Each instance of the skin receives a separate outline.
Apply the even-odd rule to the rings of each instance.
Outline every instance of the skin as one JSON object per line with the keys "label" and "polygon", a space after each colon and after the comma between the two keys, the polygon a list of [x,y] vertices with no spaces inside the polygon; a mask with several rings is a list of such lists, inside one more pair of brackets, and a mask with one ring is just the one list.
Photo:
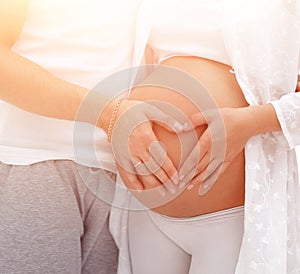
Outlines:
{"label": "skin", "polygon": [[300,91],[300,75],[298,75],[298,79],[296,89],[295,91],[298,92]]}
{"label": "skin", "polygon": [[[108,127],[117,98],[112,98],[96,93],[88,103],[89,106],[84,116],[79,119],[76,117],[79,107],[90,94],[91,91],[83,87],[75,85],[58,78],[47,71],[37,64],[13,52],[11,48],[17,40],[20,34],[25,21],[29,4],[29,0],[7,0],[1,2],[0,17],[0,95],[0,99],[22,109],[30,112],[48,117],[73,121],[76,120],[93,124],[103,129],[107,132]],[[133,133],[129,138],[131,142],[135,143],[138,149],[133,155],[137,159],[143,158],[147,147],[143,143],[135,141],[148,137],[150,143],[157,140],[152,128],[152,123],[148,121],[136,128]],[[155,177],[156,183],[163,183],[173,177],[177,172],[172,162],[168,160],[159,169]],[[119,109],[120,115],[141,102],[126,99],[123,100]],[[167,117],[164,113],[139,107],[139,115],[146,115],[145,110],[156,113],[163,120],[165,119],[174,124],[176,121]],[[143,189],[142,180],[138,180],[136,176],[132,175],[131,179],[133,187],[137,189]],[[101,114],[97,122],[95,120],[95,114]]]}
{"label": "skin", "polygon": [[[208,89],[216,101],[224,120],[225,129],[227,138],[224,140],[226,147],[225,167],[222,168],[221,173],[211,190],[204,195],[199,195],[199,187],[203,182],[203,175],[208,164],[209,159],[200,154],[200,160],[196,162],[197,172],[186,185],[185,189],[177,192],[173,197],[167,196],[162,199],[158,199],[159,193],[154,191],[149,191],[133,194],[146,205],[159,213],[175,217],[185,217],[194,216],[242,205],[244,201],[245,190],[244,186],[245,170],[244,147],[248,139],[252,136],[267,132],[280,130],[280,126],[273,108],[270,104],[261,106],[249,107],[233,74],[229,73],[230,67],[220,63],[197,57],[172,57],[161,64],[181,69],[195,77]],[[135,100],[160,100],[168,102],[180,108],[186,115],[191,117],[191,121],[197,132],[199,138],[198,142],[188,137],[190,133],[186,133],[186,138],[190,151],[186,151],[187,158],[185,162],[190,160],[189,156],[195,145],[201,147],[204,154],[209,154],[211,143],[206,122],[199,111],[193,105],[168,89],[157,87],[134,89],[130,97]],[[179,166],[180,153],[178,139],[175,135],[156,125],[154,131],[159,139],[163,142],[172,160],[179,169],[183,169],[185,165]],[[158,185],[144,178],[146,190],[155,189]],[[119,166],[120,173],[127,186],[131,187],[127,179],[127,173]],[[198,187],[188,187],[192,184]]]}
{"label": "skin", "polygon": [[[38,65],[23,57],[18,55],[11,51],[12,46],[18,38],[24,23],[28,7],[29,0],[9,0],[1,2],[2,8],[0,12],[0,61],[0,99],[30,112],[53,118],[68,120],[75,120],[77,111],[79,107],[90,91],[84,88],[62,80],[51,74]],[[235,128],[240,128],[244,134],[239,134],[237,142],[230,144],[231,139],[226,141],[228,154],[227,160],[229,169],[230,163],[237,157],[248,138],[253,135],[281,129],[271,105],[266,105],[253,108],[222,106],[222,111],[227,127],[228,133]],[[176,162],[176,157],[172,156],[165,161],[154,174],[147,176],[138,176],[132,173],[126,175],[129,187],[133,189],[147,189],[151,187],[166,184],[172,177],[175,183],[178,181],[177,172],[175,168]],[[163,132],[170,129],[166,127],[162,129],[149,121],[136,128],[129,138],[129,142],[134,160],[147,162],[151,156],[147,152],[150,145],[157,140],[155,133]],[[99,95],[98,101],[103,101],[103,112],[96,125],[106,131],[117,99],[106,98]],[[141,103],[132,96],[131,100],[123,100],[119,110],[119,117],[132,107]],[[95,114],[101,112],[98,106],[91,101],[89,111],[82,121],[94,124],[91,117]],[[194,185],[202,182],[201,173],[208,164],[204,160],[198,163],[199,176],[195,176],[192,181]],[[195,127],[198,124],[204,133],[203,118],[197,114],[191,119]],[[201,137],[198,146],[209,148],[209,142]],[[182,215],[189,215],[198,214],[198,210],[187,211]],[[141,107],[140,115],[145,115]],[[202,212],[207,212],[215,209],[207,209]],[[194,113],[186,113],[190,115],[198,112],[196,109]],[[186,174],[185,170],[179,172]],[[180,63],[174,66],[180,67]],[[228,134],[229,137],[235,134]],[[172,153],[170,148],[168,153]],[[200,129],[198,133],[200,137]]]}

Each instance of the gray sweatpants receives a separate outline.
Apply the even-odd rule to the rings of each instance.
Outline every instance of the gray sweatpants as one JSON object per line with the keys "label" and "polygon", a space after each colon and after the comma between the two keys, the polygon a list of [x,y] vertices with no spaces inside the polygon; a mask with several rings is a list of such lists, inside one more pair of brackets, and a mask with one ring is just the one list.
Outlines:
{"label": "gray sweatpants", "polygon": [[102,172],[91,172],[89,168],[77,165],[70,161],[60,160],[56,161],[47,161],[28,166],[13,166],[0,163],[0,274],[13,274],[18,273],[27,274],[66,273],[75,274],[79,273],[104,274],[116,274],[118,252],[115,244],[108,229],[108,221],[110,206],[96,195],[100,189],[104,188],[106,192],[98,196],[107,196],[104,200],[109,201],[113,195],[114,185]]}

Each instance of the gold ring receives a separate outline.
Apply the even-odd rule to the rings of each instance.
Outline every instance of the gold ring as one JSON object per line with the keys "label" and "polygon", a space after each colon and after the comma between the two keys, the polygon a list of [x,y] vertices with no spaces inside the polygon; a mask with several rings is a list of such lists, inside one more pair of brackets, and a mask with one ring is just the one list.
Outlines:
{"label": "gold ring", "polygon": [[134,164],[135,169],[136,168],[137,168],[144,163],[140,161]]}

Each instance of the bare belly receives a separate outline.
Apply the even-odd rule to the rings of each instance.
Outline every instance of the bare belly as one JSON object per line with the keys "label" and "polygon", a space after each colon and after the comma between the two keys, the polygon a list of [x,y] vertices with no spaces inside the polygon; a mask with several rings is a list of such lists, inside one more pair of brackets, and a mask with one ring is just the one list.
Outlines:
{"label": "bare belly", "polygon": [[[154,208],[151,206],[156,212],[166,215],[176,217],[183,217],[194,216],[216,211],[241,205],[244,203],[244,167],[245,163],[243,150],[230,166],[225,173],[220,176],[212,188],[205,196],[198,196],[198,187],[188,190],[183,191],[173,199],[167,199],[166,202]],[[226,65],[206,59],[195,57],[172,57],[161,64],[176,68],[186,72],[198,79],[201,84],[205,86],[219,107],[241,107],[248,105],[237,82],[234,75],[228,71],[231,69]],[[197,108],[187,99],[181,95],[169,89],[160,87],[143,87],[133,90],[130,97],[133,99],[145,101],[152,100],[167,102],[179,108],[187,115],[198,112]],[[154,125],[154,131],[158,139],[163,142],[167,150],[168,154],[176,166],[179,166],[181,154],[179,140],[176,135],[166,130],[158,125]],[[148,206],[150,205],[149,198],[142,195],[137,195],[138,199]],[[186,139],[188,150],[191,150],[195,144],[195,138]],[[200,136],[206,128],[200,126],[197,130],[197,135]],[[150,197],[151,200],[156,197]]]}

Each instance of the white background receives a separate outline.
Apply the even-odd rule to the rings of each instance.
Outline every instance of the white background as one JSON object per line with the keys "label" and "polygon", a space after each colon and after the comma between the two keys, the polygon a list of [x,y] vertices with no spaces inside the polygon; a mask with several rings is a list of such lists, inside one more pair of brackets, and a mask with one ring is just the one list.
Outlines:
{"label": "white background", "polygon": [[300,147],[299,145],[296,149],[297,153],[298,163],[299,178],[300,180]]}

